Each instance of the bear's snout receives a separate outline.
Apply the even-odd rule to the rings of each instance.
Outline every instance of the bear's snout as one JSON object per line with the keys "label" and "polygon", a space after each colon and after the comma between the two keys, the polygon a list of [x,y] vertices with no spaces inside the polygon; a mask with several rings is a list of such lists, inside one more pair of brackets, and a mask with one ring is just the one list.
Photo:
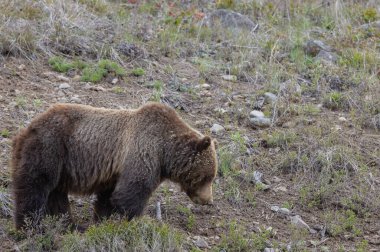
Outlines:
{"label": "bear's snout", "polygon": [[213,184],[208,184],[201,188],[202,189],[197,190],[196,194],[191,197],[190,197],[193,202],[197,204],[205,205],[209,205],[213,204],[212,185]]}

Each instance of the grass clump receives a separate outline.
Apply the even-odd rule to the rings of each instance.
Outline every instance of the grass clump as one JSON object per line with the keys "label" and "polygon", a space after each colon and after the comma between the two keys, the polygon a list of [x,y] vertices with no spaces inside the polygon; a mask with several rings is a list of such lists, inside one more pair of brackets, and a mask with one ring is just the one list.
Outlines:
{"label": "grass clump", "polygon": [[191,230],[195,227],[196,223],[196,219],[194,214],[192,213],[191,209],[187,208],[188,207],[182,206],[181,205],[177,207],[177,209],[181,215],[182,214],[184,215],[188,218],[187,219],[186,227]]}
{"label": "grass clump", "polygon": [[344,110],[348,108],[349,106],[348,102],[346,98],[343,94],[343,93],[336,91],[332,91],[334,92],[331,92],[326,95],[325,96],[323,100],[323,105],[327,108],[331,109],[332,110],[337,110],[341,109]]}
{"label": "grass clump", "polygon": [[121,251],[177,251],[181,250],[181,244],[183,241],[182,235],[177,232],[165,224],[158,223],[151,219],[147,218],[141,218],[141,219],[130,221],[132,222],[117,220],[108,220],[97,226],[91,226],[84,234],[80,235],[76,233],[68,234],[63,237],[62,244],[62,250],[65,251]]}
{"label": "grass clump", "polygon": [[145,75],[145,70],[141,68],[137,68],[132,70],[132,75],[136,76],[137,77]]}
{"label": "grass clump", "polygon": [[8,138],[10,135],[10,133],[8,129],[2,129],[0,132],[0,136],[2,136],[4,138]]}
{"label": "grass clump", "polygon": [[50,58],[48,61],[49,64],[53,70],[62,73],[66,73],[71,70],[76,70],[74,69],[80,70],[84,69],[89,66],[88,65],[88,64],[83,61],[79,60],[75,61],[69,61],[61,57],[57,56]]}

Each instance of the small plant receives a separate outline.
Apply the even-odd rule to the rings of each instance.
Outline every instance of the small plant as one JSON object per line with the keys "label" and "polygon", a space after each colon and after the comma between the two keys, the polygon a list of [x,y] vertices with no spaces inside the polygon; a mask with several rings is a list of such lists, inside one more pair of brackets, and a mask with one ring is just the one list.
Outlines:
{"label": "small plant", "polygon": [[106,60],[106,59],[104,60],[100,60],[98,63],[98,68],[104,69],[107,70],[108,73],[113,73],[118,76],[122,76],[125,75],[125,70],[117,63],[110,60]]}
{"label": "small plant", "polygon": [[75,65],[72,63],[61,57],[53,57],[48,60],[49,65],[53,68],[52,69],[55,71],[63,73],[67,73],[70,70],[75,68]]}
{"label": "small plant", "polygon": [[117,94],[121,94],[125,92],[123,88],[119,86],[116,86],[112,88],[112,91]]}
{"label": "small plant", "polygon": [[347,108],[348,106],[346,99],[341,92],[335,91],[333,91],[325,96],[323,102],[324,106],[332,110],[343,109]]}
{"label": "small plant", "polygon": [[159,102],[161,101],[161,99],[163,91],[163,82],[161,81],[155,81],[153,84],[153,90],[154,88],[153,94],[151,99],[154,101]]}
{"label": "small plant", "polygon": [[10,135],[10,133],[8,129],[2,129],[0,132],[0,136],[2,136],[4,138],[8,138]]}
{"label": "small plant", "polygon": [[129,222],[125,220],[118,219],[110,219],[98,225],[91,226],[84,234],[80,235],[77,233],[70,233],[64,236],[62,240],[62,251],[71,251],[76,252],[93,250],[96,251],[125,251],[128,247],[127,251],[181,251],[181,245],[183,242],[183,238],[181,234],[167,225],[159,223],[156,221],[149,218],[142,218],[133,220]]}
{"label": "small plant", "polygon": [[367,240],[362,240],[354,247],[356,247],[356,251],[359,252],[364,252],[369,251],[369,245]]}
{"label": "small plant", "polygon": [[232,9],[235,5],[235,1],[233,0],[218,0],[216,4],[217,8],[224,9]]}
{"label": "small plant", "polygon": [[145,70],[141,68],[135,68],[137,69],[133,69],[132,72],[133,75],[138,77],[141,76],[145,75]]}
{"label": "small plant", "polygon": [[297,135],[293,132],[289,132],[275,131],[277,132],[273,132],[272,135],[267,135],[265,138],[266,143],[268,147],[272,148],[279,147],[285,149],[289,144],[293,142],[297,139]]}
{"label": "small plant", "polygon": [[188,207],[182,206],[181,205],[177,207],[177,209],[180,213],[185,215],[187,218],[187,222],[186,227],[191,230],[195,227],[196,221],[195,215],[192,213],[191,209],[187,208]]}
{"label": "small plant", "polygon": [[233,162],[235,159],[233,152],[227,147],[223,147],[218,150],[219,163],[219,168],[218,170],[219,172],[222,177],[228,177],[232,172]]}
{"label": "small plant", "polygon": [[25,97],[21,96],[17,96],[16,99],[16,106],[20,108],[25,108],[27,103],[27,101]]}
{"label": "small plant", "polygon": [[375,8],[368,8],[364,10],[363,14],[363,18],[367,23],[375,21],[377,17],[377,12]]}
{"label": "small plant", "polygon": [[100,81],[106,76],[108,72],[107,70],[103,68],[93,67],[88,67],[83,70],[81,79],[82,81],[91,82],[95,83]]}
{"label": "small plant", "polygon": [[42,100],[40,99],[34,99],[33,102],[33,106],[36,108],[38,108],[42,106]]}

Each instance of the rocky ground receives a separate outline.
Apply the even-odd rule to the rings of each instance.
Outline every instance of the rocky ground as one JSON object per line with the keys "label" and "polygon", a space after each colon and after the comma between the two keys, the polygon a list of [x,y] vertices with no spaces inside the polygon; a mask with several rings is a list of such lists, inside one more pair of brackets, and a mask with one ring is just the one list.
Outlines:
{"label": "rocky ground", "polygon": [[[380,133],[380,98],[379,8],[375,1],[310,1],[306,3],[287,1],[84,1],[6,1],[0,17],[0,171],[0,244],[2,251],[36,250],[107,251],[379,251],[380,243]],[[156,191],[146,210],[145,217],[128,223],[117,216],[96,225],[92,221],[92,197],[71,197],[73,215],[77,222],[90,228],[84,233],[70,232],[63,229],[60,220],[48,220],[39,227],[22,234],[14,230],[11,215],[12,204],[10,170],[11,138],[35,116],[57,102],[77,103],[109,108],[135,108],[149,101],[157,101],[173,106],[190,125],[218,140],[219,173],[214,186],[214,206],[195,206],[176,185],[166,182]],[[160,203],[161,220],[157,220],[157,203]]]}

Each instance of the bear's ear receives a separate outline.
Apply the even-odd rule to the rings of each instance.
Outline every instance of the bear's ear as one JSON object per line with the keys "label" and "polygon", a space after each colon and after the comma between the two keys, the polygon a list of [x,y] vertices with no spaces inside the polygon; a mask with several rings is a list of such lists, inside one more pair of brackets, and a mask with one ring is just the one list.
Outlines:
{"label": "bear's ear", "polygon": [[197,151],[200,152],[206,149],[211,145],[211,141],[212,141],[210,137],[208,136],[203,137],[201,140],[199,140],[197,141],[196,148]]}

